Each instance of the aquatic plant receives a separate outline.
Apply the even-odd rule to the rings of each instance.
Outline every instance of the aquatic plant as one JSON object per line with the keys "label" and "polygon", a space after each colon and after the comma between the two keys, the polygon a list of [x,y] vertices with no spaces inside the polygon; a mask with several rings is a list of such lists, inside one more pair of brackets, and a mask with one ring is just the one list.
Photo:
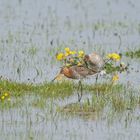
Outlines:
{"label": "aquatic plant", "polygon": [[65,48],[65,52],[61,52],[56,55],[56,59],[60,61],[63,61],[63,65],[67,66],[67,67],[75,65],[81,66],[80,65],[84,64],[83,58],[85,55],[84,51],[81,50],[77,52],[75,50],[71,51],[73,50],[70,50],[70,48]]}
{"label": "aquatic plant", "polygon": [[[117,73],[125,71],[128,69],[128,66],[122,62],[121,61],[122,56],[120,54],[114,53],[109,53],[109,55],[108,53],[104,59],[104,64],[102,68],[99,72],[108,74],[112,74],[115,76],[112,76],[112,81],[114,82],[118,80],[119,78],[118,74]],[[71,48],[65,48],[65,50],[66,51],[62,52],[56,54],[56,59],[59,61],[61,61],[63,66],[61,67],[70,67],[76,65],[80,67],[81,66],[89,68],[90,67],[89,65],[91,64],[87,64],[85,61],[86,54],[85,53],[83,50],[78,51],[72,50],[69,49]]]}
{"label": "aquatic plant", "polygon": [[[117,112],[117,113],[121,113],[128,110],[134,110],[140,103],[140,98],[139,94],[132,94],[139,92],[131,87],[128,88],[126,85],[119,84],[105,83],[101,83],[103,84],[98,84],[95,86],[91,85],[87,87],[88,91],[92,94],[92,98],[91,99],[87,98],[82,104],[77,103],[73,103],[60,108],[58,111],[66,112],[66,113],[70,114],[74,114],[79,115],[83,117],[88,117],[87,119],[91,118],[89,117],[94,117],[95,113],[96,114],[102,113],[105,109],[106,116],[110,115],[114,116],[113,114]],[[112,114],[109,113],[112,112]]]}
{"label": "aquatic plant", "polygon": [[10,95],[10,93],[6,91],[2,88],[0,88],[0,101],[3,101],[1,102],[6,101],[10,101],[11,100]]}
{"label": "aquatic plant", "polygon": [[128,51],[124,54],[128,57],[135,58],[140,58],[140,49],[133,51]]}

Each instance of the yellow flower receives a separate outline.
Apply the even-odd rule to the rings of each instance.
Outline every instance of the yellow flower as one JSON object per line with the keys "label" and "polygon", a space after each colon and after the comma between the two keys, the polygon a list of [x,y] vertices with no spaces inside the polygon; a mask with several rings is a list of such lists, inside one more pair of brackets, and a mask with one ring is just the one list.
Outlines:
{"label": "yellow flower", "polygon": [[84,55],[84,51],[79,51],[78,53],[78,57],[83,57]]}
{"label": "yellow flower", "polygon": [[77,65],[80,66],[83,64],[80,62],[78,62]]}
{"label": "yellow flower", "polygon": [[2,96],[1,99],[4,100],[5,98],[5,96]]}
{"label": "yellow flower", "polygon": [[69,48],[65,48],[66,53],[65,54],[66,57],[70,55],[76,54],[76,51],[70,51],[70,49]]}
{"label": "yellow flower", "polygon": [[68,54],[70,51],[70,50],[67,46],[67,48],[65,48],[65,50]]}
{"label": "yellow flower", "polygon": [[70,54],[74,55],[75,53],[76,55],[76,51],[70,51]]}
{"label": "yellow flower", "polygon": [[64,56],[64,54],[63,53],[59,53],[56,57],[56,59],[60,61],[63,60]]}
{"label": "yellow flower", "polygon": [[7,97],[9,95],[6,91],[6,93],[4,93],[4,96]]}
{"label": "yellow flower", "polygon": [[110,53],[112,54],[108,54],[107,56],[110,60],[111,59],[115,61],[119,61],[121,58],[119,54],[115,53]]}
{"label": "yellow flower", "polygon": [[115,82],[119,80],[119,78],[118,74],[116,74],[112,77],[112,81]]}
{"label": "yellow flower", "polygon": [[67,52],[65,53],[65,57],[69,56],[71,54]]}

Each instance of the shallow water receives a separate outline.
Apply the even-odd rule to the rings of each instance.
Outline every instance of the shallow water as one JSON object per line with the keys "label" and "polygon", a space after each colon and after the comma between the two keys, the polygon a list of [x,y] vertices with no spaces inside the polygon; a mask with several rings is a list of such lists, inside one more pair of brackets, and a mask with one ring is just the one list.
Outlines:
{"label": "shallow water", "polygon": [[[139,126],[140,120],[140,114],[139,109],[133,110],[135,111],[129,110],[124,112],[123,115],[116,117],[117,114],[114,114],[113,118],[106,118],[106,111],[103,113],[101,117],[100,117],[96,114],[87,119],[82,117],[76,116],[72,116],[61,114],[55,111],[55,106],[56,102],[52,101],[46,100],[46,104],[44,109],[38,108],[33,107],[31,103],[36,97],[30,96],[27,101],[27,96],[24,101],[24,105],[19,108],[13,109],[11,109],[7,111],[0,112],[1,117],[0,122],[0,135],[2,139],[37,139],[53,139],[60,140],[64,139],[68,140],[79,139],[85,140],[83,139],[90,139],[88,140],[97,139],[102,140],[107,139],[105,140],[112,139],[119,140],[123,139],[127,140],[132,139],[138,140],[140,136],[139,132],[140,128],[140,124]],[[59,100],[59,104],[63,104],[63,101]],[[50,104],[54,104],[52,108],[51,109]],[[69,99],[66,99],[67,103],[69,103]]]}
{"label": "shallow water", "polygon": [[[101,55],[108,52],[124,52],[129,49],[139,48],[140,44],[140,15],[139,17],[140,9],[140,4],[139,0],[127,0],[123,1],[119,0],[103,0],[105,1],[97,0],[58,0],[11,0],[13,1],[5,0],[0,0],[0,66],[0,75],[18,82],[31,82],[40,83],[51,80],[59,70],[60,64],[55,59],[55,54],[60,50],[64,49],[64,47],[69,47],[73,49],[83,49],[87,53],[94,51],[98,51]],[[32,98],[26,99],[28,103],[19,108],[0,111],[1,120],[0,121],[0,139],[55,139],[59,140],[66,139],[75,140],[79,139],[83,140],[87,139],[110,140],[115,139],[117,140],[140,139],[140,126],[139,109],[133,112],[129,111],[124,113],[122,118],[117,118],[110,124],[108,124],[107,119],[103,116],[98,120],[85,120],[77,116],[77,117],[64,116],[59,114],[54,111],[53,114],[50,110],[51,106],[47,104],[45,109],[39,109],[35,107],[29,106],[29,103]],[[126,84],[128,83],[136,87],[139,87],[140,78],[138,70],[140,69],[139,60],[124,58],[125,63],[130,63],[130,67],[134,68],[129,74],[125,73],[120,75],[121,82]],[[123,121],[129,116],[131,117],[126,128],[126,121]],[[94,82],[96,78],[87,80],[88,84]],[[73,102],[76,100],[71,97]],[[66,98],[66,103],[70,103],[69,102]],[[119,35],[122,41],[120,43]],[[116,32],[118,36],[114,36]],[[63,103],[61,99],[59,103]],[[103,79],[104,78],[100,78],[99,81]]]}
{"label": "shallow water", "polygon": [[[140,27],[139,22],[140,18],[137,13],[139,12],[139,1],[135,0],[135,2],[129,1],[124,2],[115,0],[113,1],[106,0],[104,1],[94,1],[88,0],[85,2],[82,0],[73,1],[61,0],[59,2],[56,0],[50,0],[34,1],[36,2],[25,0],[14,0],[10,2],[6,0],[7,1],[0,1],[1,6],[0,13],[1,32],[0,35],[0,54],[0,66],[1,64],[0,74],[11,79],[23,82],[42,82],[46,80],[51,80],[58,71],[60,64],[55,59],[55,55],[58,50],[65,47],[69,47],[73,49],[84,49],[86,53],[90,53],[92,51],[98,51],[101,55],[104,51],[107,52],[123,52],[130,48],[130,49],[139,47],[140,43],[140,33],[139,35]],[[115,37],[114,33],[119,34]],[[121,45],[120,42],[119,35],[121,38]]]}

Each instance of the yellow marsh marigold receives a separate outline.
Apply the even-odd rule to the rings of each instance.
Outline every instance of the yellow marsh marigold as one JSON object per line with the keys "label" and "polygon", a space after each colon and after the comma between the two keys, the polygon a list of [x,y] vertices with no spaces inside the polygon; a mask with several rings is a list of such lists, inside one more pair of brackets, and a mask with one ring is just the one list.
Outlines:
{"label": "yellow marsh marigold", "polygon": [[112,78],[112,82],[115,82],[119,80],[119,78],[118,74],[115,74]]}
{"label": "yellow marsh marigold", "polygon": [[9,95],[6,91],[6,93],[4,93],[4,96],[7,97]]}
{"label": "yellow marsh marigold", "polygon": [[74,55],[75,53],[76,55],[76,51],[70,51],[70,54]]}
{"label": "yellow marsh marigold", "polygon": [[70,48],[66,47],[68,48],[65,48],[65,50],[68,54],[70,52]]}
{"label": "yellow marsh marigold", "polygon": [[79,51],[78,53],[78,57],[83,57],[84,55],[84,51]]}
{"label": "yellow marsh marigold", "polygon": [[66,57],[70,55],[76,54],[76,51],[72,51],[68,48],[65,48],[66,53],[65,54]]}
{"label": "yellow marsh marigold", "polygon": [[112,54],[108,54],[107,56],[110,60],[111,59],[115,61],[119,61],[121,58],[119,54],[115,53],[110,53]]}
{"label": "yellow marsh marigold", "polygon": [[65,53],[65,57],[69,56],[71,54],[67,52]]}
{"label": "yellow marsh marigold", "polygon": [[2,96],[1,99],[4,100],[5,98],[5,96]]}
{"label": "yellow marsh marigold", "polygon": [[78,62],[77,65],[80,66],[83,64],[80,62]]}
{"label": "yellow marsh marigold", "polygon": [[60,61],[64,59],[64,57],[65,57],[63,53],[59,53],[58,55],[57,53],[56,59]]}

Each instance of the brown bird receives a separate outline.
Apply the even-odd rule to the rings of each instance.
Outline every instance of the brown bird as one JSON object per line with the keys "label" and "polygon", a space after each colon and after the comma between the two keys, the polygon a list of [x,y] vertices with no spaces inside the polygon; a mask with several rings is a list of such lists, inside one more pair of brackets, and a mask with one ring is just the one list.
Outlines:
{"label": "brown bird", "polygon": [[[105,64],[105,63],[102,57],[95,52],[92,53],[88,55],[85,55],[84,60],[85,63],[88,68],[93,70],[97,72],[95,73],[100,73],[103,69]],[[96,79],[96,84],[98,79],[98,74],[97,74]]]}
{"label": "brown bird", "polygon": [[[59,73],[52,81],[55,81],[53,80],[57,79],[63,75],[67,77],[68,78],[75,79],[79,79],[78,91],[79,91],[79,87],[81,91],[81,94],[78,93],[78,99],[79,103],[82,97],[82,93],[83,89],[82,88],[82,84],[81,79],[86,78],[88,76],[97,74],[98,75],[98,73],[102,70],[104,65],[104,61],[103,61],[102,57],[95,53],[91,53],[93,54],[85,55],[85,56],[83,60],[84,60],[85,64],[81,66],[73,65],[75,66],[65,67],[67,66],[62,67]],[[96,82],[97,80],[97,78],[99,77],[96,77]]]}
{"label": "brown bird", "polygon": [[104,63],[104,61],[102,57],[95,52],[92,53],[88,55],[85,55],[84,60],[86,64],[89,69],[95,69],[93,70],[98,72],[99,70],[99,72],[103,69]]}
{"label": "brown bird", "polygon": [[81,94],[78,93],[78,99],[79,103],[82,97],[82,91],[83,91],[81,79],[83,79],[87,77],[88,76],[96,74],[97,72],[91,69],[87,69],[89,68],[83,66],[79,66],[75,65],[76,66],[65,67],[65,65],[62,69],[61,67],[60,73],[51,81],[53,81],[58,78],[62,76],[63,75],[67,77],[68,78],[75,79],[79,79],[78,92],[80,88]]}

